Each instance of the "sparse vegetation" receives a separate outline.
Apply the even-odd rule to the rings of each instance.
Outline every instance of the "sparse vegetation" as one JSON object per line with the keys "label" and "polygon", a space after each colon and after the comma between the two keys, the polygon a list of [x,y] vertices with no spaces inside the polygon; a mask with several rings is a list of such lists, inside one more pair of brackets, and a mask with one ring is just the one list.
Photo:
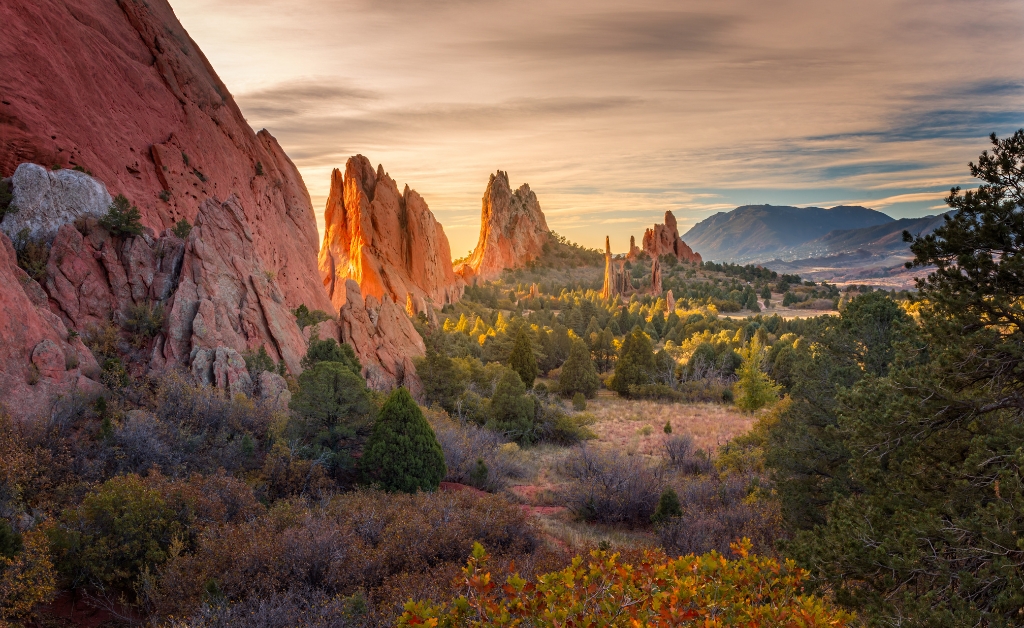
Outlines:
{"label": "sparse vegetation", "polygon": [[13,196],[9,184],[6,179],[0,178],[0,223],[9,214],[17,213],[18,209],[17,206],[13,204]]}
{"label": "sparse vegetation", "polygon": [[181,218],[172,228],[172,233],[177,237],[183,240],[187,239],[192,230],[192,226],[186,218]]}
{"label": "sparse vegetation", "polygon": [[120,193],[113,201],[108,209],[107,214],[100,219],[99,224],[114,237],[122,237],[137,236],[143,234],[143,228],[141,222],[141,214],[137,207],[131,204],[129,200]]}
{"label": "sparse vegetation", "polygon": [[50,247],[43,239],[32,237],[28,228],[23,228],[13,240],[18,266],[24,270],[28,276],[41,284],[46,280],[46,268],[50,252]]}

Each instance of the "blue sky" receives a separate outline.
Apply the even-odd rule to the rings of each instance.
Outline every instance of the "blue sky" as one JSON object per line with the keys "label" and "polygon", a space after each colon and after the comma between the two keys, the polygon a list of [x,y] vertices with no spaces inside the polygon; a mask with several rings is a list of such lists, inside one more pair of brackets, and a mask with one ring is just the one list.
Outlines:
{"label": "blue sky", "polygon": [[1024,126],[1024,3],[1018,0],[838,1],[682,0],[591,1],[542,0],[170,0],[177,14],[227,84],[252,126],[271,130],[298,166],[321,215],[332,169],[359,152],[422,195],[446,229],[454,256],[460,256],[477,242],[481,196],[491,171],[507,170],[514,186],[527,181],[537,193],[551,227],[575,241],[598,248],[608,234],[619,252],[668,210],[675,212],[682,230],[713,213],[744,204],[814,205],[863,204],[899,218],[938,213],[951,185],[972,186],[966,164],[987,147],[989,132],[1005,135]]}

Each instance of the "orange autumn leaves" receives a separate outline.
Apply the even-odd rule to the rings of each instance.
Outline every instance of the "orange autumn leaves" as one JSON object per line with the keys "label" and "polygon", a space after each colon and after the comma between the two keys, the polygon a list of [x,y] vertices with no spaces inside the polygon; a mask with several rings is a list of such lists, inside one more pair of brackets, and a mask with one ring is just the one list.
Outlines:
{"label": "orange autumn leaves", "polygon": [[716,552],[670,559],[661,552],[650,552],[636,565],[621,564],[616,553],[594,552],[588,562],[578,556],[568,568],[538,577],[534,584],[514,575],[499,587],[485,569],[488,556],[478,543],[460,581],[464,594],[448,604],[409,602],[398,626],[422,626],[434,628],[453,628],[489,626],[667,627],[671,626],[833,628],[852,626],[854,617],[813,596],[804,595],[802,583],[807,573],[788,560],[781,564],[777,559],[750,555],[750,541],[745,539],[731,546],[738,557],[729,560]]}

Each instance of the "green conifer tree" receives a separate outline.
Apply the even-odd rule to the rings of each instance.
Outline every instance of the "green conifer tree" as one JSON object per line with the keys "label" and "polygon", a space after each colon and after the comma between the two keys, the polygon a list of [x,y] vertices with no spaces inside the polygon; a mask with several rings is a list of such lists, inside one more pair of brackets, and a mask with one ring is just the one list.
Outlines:
{"label": "green conifer tree", "polygon": [[381,409],[363,454],[359,461],[359,469],[364,483],[376,485],[389,492],[400,492],[411,493],[436,490],[446,474],[444,455],[435,434],[413,398],[403,386],[392,392]]}
{"label": "green conifer tree", "polygon": [[761,368],[761,363],[764,357],[764,350],[756,334],[742,353],[743,362],[737,372],[739,378],[735,385],[736,391],[736,406],[747,412],[753,412],[776,400],[780,389]]}
{"label": "green conifer tree", "polygon": [[582,393],[585,397],[592,398],[601,385],[592,360],[590,351],[582,340],[573,338],[568,359],[563,364],[559,381],[559,389],[564,396],[571,397],[578,393]]}
{"label": "green conifer tree", "polygon": [[512,350],[509,359],[509,365],[519,376],[526,388],[532,388],[539,371],[536,358],[533,351],[532,343],[528,328],[524,325],[519,327],[515,337]]}
{"label": "green conifer tree", "polygon": [[642,386],[650,383],[655,369],[655,362],[652,341],[639,327],[634,327],[632,331],[625,336],[616,365],[614,377],[611,382],[610,387],[622,396],[628,397],[630,393],[630,386]]}

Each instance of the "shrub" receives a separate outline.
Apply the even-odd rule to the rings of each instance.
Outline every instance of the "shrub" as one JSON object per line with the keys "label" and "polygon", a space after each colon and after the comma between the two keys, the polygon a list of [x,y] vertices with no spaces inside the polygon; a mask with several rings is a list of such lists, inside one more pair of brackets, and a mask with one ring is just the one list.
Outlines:
{"label": "shrub", "polygon": [[739,378],[735,386],[737,390],[736,404],[740,409],[750,412],[755,411],[777,400],[779,388],[761,368],[761,363],[764,357],[764,350],[756,335],[750,342],[743,353],[743,362],[738,372]]}
{"label": "shrub", "polygon": [[129,200],[123,195],[119,194],[113,201],[108,209],[107,214],[100,219],[99,224],[114,237],[139,236],[144,232],[141,222],[141,214],[137,207],[131,204]]}
{"label": "shrub", "polygon": [[313,427],[329,427],[339,424],[358,426],[372,413],[373,406],[364,381],[360,376],[352,372],[351,368],[344,363],[332,361],[315,362],[298,377],[299,390],[291,400],[289,407],[311,423]]}
{"label": "shrub", "polygon": [[592,360],[590,351],[583,341],[576,338],[572,339],[568,358],[562,366],[559,378],[559,389],[562,394],[568,397],[573,397],[579,393],[590,399],[594,396],[600,386],[600,381]]}
{"label": "shrub", "polygon": [[51,540],[56,552],[58,569],[73,586],[90,584],[130,593],[145,569],[152,570],[167,559],[171,542],[184,531],[173,511],[157,491],[146,486],[139,476],[132,474],[112,478],[87,495],[78,507],[65,510],[58,526],[51,530]]}
{"label": "shrub", "polygon": [[192,226],[187,219],[183,218],[172,227],[172,233],[177,237],[183,240],[186,240],[192,229]]}
{"label": "shrub", "polygon": [[679,517],[683,515],[677,493],[670,487],[666,487],[660,497],[654,513],[651,518],[652,523],[659,524],[667,521],[673,517]]}
{"label": "shrub", "polygon": [[622,396],[627,397],[631,396],[630,387],[650,384],[655,366],[653,348],[650,338],[638,327],[634,327],[631,333],[627,335],[624,339],[615,368],[615,375],[608,386]]}
{"label": "shrub", "polygon": [[461,377],[453,361],[443,350],[439,349],[437,340],[429,336],[426,343],[426,354],[424,358],[416,360],[417,373],[423,385],[424,393],[427,403],[440,405],[447,412],[454,413],[459,400],[466,388],[465,383]]}
{"label": "shrub", "polygon": [[469,474],[469,480],[471,485],[481,489],[486,485],[488,480],[489,470],[482,458],[477,458],[476,462]]}
{"label": "shrub", "polygon": [[433,431],[410,394],[403,386],[391,393],[381,409],[362,457],[359,463],[364,482],[377,485],[389,492],[435,491],[446,474],[444,455]]}
{"label": "shrub", "polygon": [[537,440],[535,421],[536,411],[534,399],[526,395],[526,388],[519,376],[514,371],[507,369],[498,382],[490,406],[490,418],[487,423],[487,427],[503,434],[508,438],[520,443],[527,444]]}
{"label": "shrub", "polygon": [[45,240],[32,237],[28,228],[23,228],[15,237],[12,243],[15,248],[17,263],[30,277],[40,283],[44,282],[46,278],[46,270],[50,249]]}
{"label": "shrub", "polygon": [[5,620],[17,620],[27,615],[38,604],[49,601],[55,593],[56,577],[50,557],[46,535],[42,530],[38,529],[25,533],[23,547],[17,553],[9,557],[0,555],[0,626],[6,626]]}
{"label": "shrub", "polygon": [[0,559],[8,558],[12,558],[23,549],[23,541],[21,536],[6,519],[0,519]]}
{"label": "shrub", "polygon": [[648,524],[664,487],[659,470],[648,466],[639,456],[628,456],[615,452],[601,452],[585,447],[578,447],[565,458],[558,471],[568,479],[557,492],[561,500],[575,515],[584,520],[605,523],[625,523],[637,525]]}
{"label": "shrub", "polygon": [[521,326],[516,333],[509,359],[509,367],[518,374],[526,388],[532,388],[538,373],[537,362],[533,352],[532,343],[526,326]]}
{"label": "shrub", "polygon": [[132,334],[133,344],[138,347],[142,347],[162,330],[165,319],[164,311],[162,305],[153,306],[149,304],[138,304],[130,306],[124,322],[124,328]]}
{"label": "shrub", "polygon": [[696,554],[726,548],[738,538],[749,537],[758,552],[773,552],[775,541],[782,536],[781,517],[777,502],[756,497],[756,477],[724,476],[709,474],[687,481],[676,488],[682,512],[680,516],[667,519],[658,526],[657,533],[662,547],[672,555]]}
{"label": "shrub", "polygon": [[310,339],[306,354],[301,361],[302,369],[309,369],[321,362],[332,362],[342,364],[354,374],[361,377],[362,366],[352,347],[347,343],[340,344],[332,338],[321,340],[315,333]]}
{"label": "shrub", "polygon": [[589,560],[578,559],[561,571],[539,576],[534,583],[514,574],[500,587],[485,569],[489,558],[481,545],[477,543],[461,580],[462,595],[449,603],[409,602],[397,626],[448,626],[454,628],[474,626],[606,626],[611,627],[646,626],[654,628],[684,626],[829,626],[836,628],[854,625],[854,617],[821,599],[805,595],[803,583],[808,574],[790,560],[783,562],[750,554],[751,544],[745,539],[733,544],[734,561],[716,552],[670,560],[661,553],[645,554],[636,565],[621,564],[618,556],[595,550]]}
{"label": "shrub", "polygon": [[428,413],[429,420],[444,454],[447,471],[445,481],[461,483],[473,483],[472,476],[478,459],[483,460],[488,470],[485,484],[473,484],[479,488],[494,492],[503,489],[516,479],[527,478],[529,470],[520,455],[518,447],[513,443],[509,443],[499,435],[492,431],[475,425],[456,422],[441,413]]}
{"label": "shrub", "polygon": [[585,411],[587,408],[587,403],[586,398],[582,392],[577,392],[573,397],[572,401],[573,409],[577,411]]}
{"label": "shrub", "polygon": [[332,319],[331,316],[322,310],[309,310],[305,304],[301,304],[292,312],[296,318],[296,322],[301,330],[308,326],[317,324]]}

